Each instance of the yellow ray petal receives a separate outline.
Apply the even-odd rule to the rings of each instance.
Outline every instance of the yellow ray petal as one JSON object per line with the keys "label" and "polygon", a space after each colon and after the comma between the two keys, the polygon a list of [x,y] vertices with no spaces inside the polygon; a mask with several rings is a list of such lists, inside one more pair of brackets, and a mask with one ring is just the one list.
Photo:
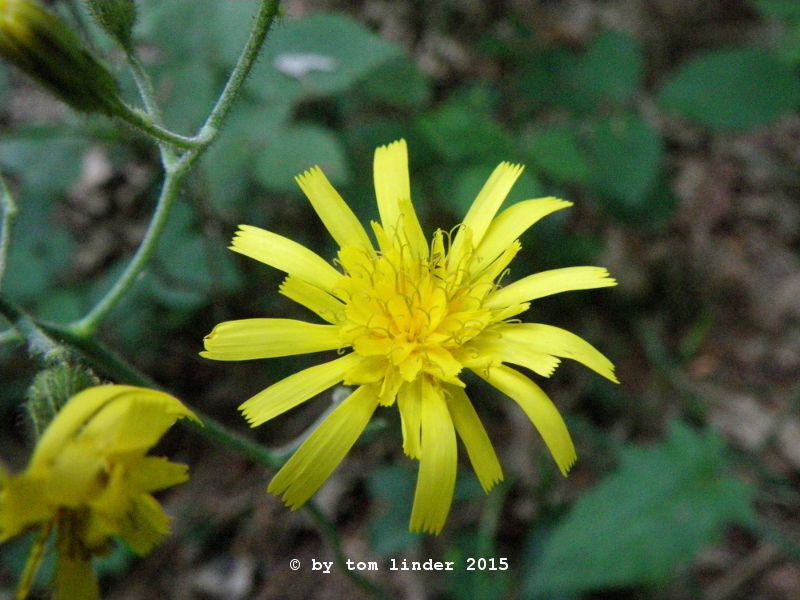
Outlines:
{"label": "yellow ray petal", "polygon": [[498,256],[523,233],[540,219],[556,211],[572,206],[572,203],[557,199],[552,197],[520,202],[503,211],[497,218],[493,220],[477,248],[476,253],[486,261],[491,261]]}
{"label": "yellow ray petal", "polygon": [[220,323],[204,339],[205,352],[200,352],[201,356],[214,360],[227,361],[247,360],[297,355],[335,349],[340,347],[339,327],[331,325],[321,325],[286,319],[253,318]]}
{"label": "yellow ray petal", "polygon": [[447,386],[446,390],[450,400],[447,404],[453,423],[467,450],[468,455],[484,491],[488,493],[496,484],[503,480],[502,470],[490,440],[472,404],[463,389],[453,386]]}
{"label": "yellow ray petal", "polygon": [[159,491],[188,481],[189,477],[187,465],[174,463],[163,457],[145,456],[138,460],[128,472],[126,484],[129,490],[138,493],[147,493]]}
{"label": "yellow ray petal", "polygon": [[493,172],[471,206],[463,221],[464,227],[460,228],[456,236],[449,253],[451,265],[459,262],[464,240],[464,232],[466,228],[471,228],[473,237],[472,242],[476,246],[481,243],[486,232],[500,207],[523,170],[523,166],[503,162]]}
{"label": "yellow ray petal", "polygon": [[35,474],[48,469],[69,440],[107,405],[118,401],[129,402],[144,398],[154,403],[158,411],[168,414],[173,421],[184,416],[199,423],[199,419],[176,399],[165,393],[140,387],[121,385],[106,385],[89,388],[72,397],[49,426],[37,445],[31,460],[28,473]]}
{"label": "yellow ray petal", "polygon": [[601,267],[585,266],[581,267],[571,267],[540,272],[523,278],[490,294],[483,303],[484,308],[495,309],[500,309],[510,305],[533,300],[543,297],[568,291],[591,289],[613,286],[617,285],[616,279],[610,278],[608,271]]}
{"label": "yellow ray petal", "polygon": [[447,518],[451,506],[457,471],[457,449],[455,431],[442,391],[438,386],[434,386],[427,378],[423,378],[421,419],[422,423],[422,435],[419,473],[410,523],[410,532],[421,531],[439,535]]}
{"label": "yellow ray petal", "polygon": [[374,180],[376,196],[382,226],[389,238],[393,238],[394,233],[401,221],[402,212],[399,201],[403,199],[411,200],[407,146],[405,140],[402,139],[388,145],[377,148],[374,157]]}
{"label": "yellow ray petal", "polygon": [[544,440],[564,477],[577,458],[573,443],[565,424],[558,410],[543,390],[529,379],[514,369],[504,366],[494,366],[488,372],[474,371],[481,377],[496,388],[517,402],[531,420]]}
{"label": "yellow ray petal", "polygon": [[303,246],[287,238],[259,228],[247,225],[240,225],[230,249],[292,275],[296,276],[328,292],[332,290],[341,277],[341,273],[314,252]]}
{"label": "yellow ray petal", "polygon": [[328,293],[298,277],[289,275],[280,286],[280,293],[314,312],[323,319],[334,325],[340,324],[345,318],[345,305],[333,296]]}
{"label": "yellow ray petal", "polygon": [[297,509],[313,495],[331,474],[354,444],[368,423],[378,404],[378,397],[366,386],[362,386],[341,403],[323,422],[299,448],[273,479],[268,488],[268,492],[277,495],[283,494],[283,502],[293,510]]}
{"label": "yellow ray petal", "polygon": [[55,517],[56,508],[49,505],[46,498],[45,480],[34,478],[25,473],[18,475],[10,475],[6,472],[4,467],[0,464],[0,489],[2,493],[0,505],[0,543],[7,541],[35,524],[50,520]]}
{"label": "yellow ray petal", "polygon": [[526,346],[533,351],[544,352],[564,358],[569,358],[583,364],[613,382],[619,383],[614,374],[614,365],[601,353],[590,344],[578,336],[566,330],[556,327],[543,324],[522,323],[520,324],[505,324],[497,326],[497,331],[509,342]]}
{"label": "yellow ray petal", "polygon": [[176,419],[187,415],[185,407],[169,395],[154,391],[143,389],[137,392],[130,392],[103,407],[75,437],[76,444],[85,441],[95,447],[103,448],[105,454],[124,454],[134,452],[143,454],[153,446],[174,423]]}
{"label": "yellow ray petal", "polygon": [[172,519],[166,515],[158,502],[148,494],[141,494],[133,498],[129,512],[124,519],[120,519],[120,530],[119,537],[135,552],[141,556],[146,554],[170,532],[169,525]]}
{"label": "yellow ray petal", "polygon": [[276,383],[243,403],[239,408],[250,425],[255,427],[289,410],[342,381],[347,371],[357,365],[362,358],[353,352],[338,359],[300,371]]}
{"label": "yellow ray petal", "polygon": [[398,408],[400,413],[403,438],[403,449],[406,455],[414,459],[419,459],[421,446],[420,436],[422,403],[422,380],[427,378],[421,377],[410,383],[406,383],[400,387],[397,396]]}
{"label": "yellow ray petal", "polygon": [[399,205],[402,216],[402,226],[407,240],[416,255],[423,258],[428,258],[429,254],[429,247],[423,232],[411,200],[408,198],[399,198]]}
{"label": "yellow ray petal", "polygon": [[374,250],[365,230],[353,212],[330,183],[319,167],[315,167],[295,178],[325,226],[340,247],[355,246],[374,255]]}
{"label": "yellow ray petal", "polygon": [[[506,337],[497,337],[497,331],[493,330],[473,339],[464,349],[468,351],[473,349],[479,354],[471,360],[478,364],[482,361],[489,364],[507,362],[525,367],[536,373],[545,377],[550,377],[561,361],[554,356],[543,351],[520,343],[515,343]],[[511,324],[509,328],[516,326]]]}

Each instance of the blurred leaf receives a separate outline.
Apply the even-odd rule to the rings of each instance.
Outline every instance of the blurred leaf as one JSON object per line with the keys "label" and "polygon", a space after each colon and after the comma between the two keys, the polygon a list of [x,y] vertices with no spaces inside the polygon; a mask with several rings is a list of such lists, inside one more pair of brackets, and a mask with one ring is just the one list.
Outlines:
{"label": "blurred leaf", "polygon": [[422,116],[417,122],[419,132],[444,158],[451,162],[457,162],[469,159],[489,159],[491,161],[513,160],[516,154],[512,136],[495,120],[493,103],[488,90],[481,87],[473,87],[462,94],[454,96],[434,111]]}
{"label": "blurred leaf", "polygon": [[[194,212],[189,205],[179,203],[174,208],[158,246],[156,256],[156,267],[162,267],[162,272],[156,268],[148,279],[152,296],[171,308],[180,311],[191,311],[201,307],[209,301],[211,292],[217,287],[229,291],[236,288],[241,282],[230,252],[221,245],[211,245],[197,229]],[[219,271],[216,281],[210,263],[214,258]]]}
{"label": "blurred leaf", "polygon": [[695,57],[667,77],[658,94],[658,103],[666,110],[673,111],[712,129],[739,129],[766,125],[774,121],[800,104],[800,78],[789,65],[773,54],[765,50],[754,48],[745,48],[726,51],[712,51]]}
{"label": "blurred leaf", "polygon": [[218,11],[218,4],[245,4],[244,0],[220,3],[216,0],[193,0],[189,2],[182,0],[137,0],[139,6],[137,23],[134,28],[134,38],[156,44],[167,57],[164,63],[174,63],[183,60],[203,61],[212,57],[216,51],[215,36],[218,30],[208,25],[215,23]]}
{"label": "blurred leaf", "polygon": [[431,92],[428,82],[416,65],[414,61],[407,57],[402,57],[387,62],[375,69],[363,82],[362,88],[369,101],[399,108],[418,109],[422,108],[430,102]]}
{"label": "blurred leaf", "polygon": [[532,55],[521,67],[518,83],[520,93],[524,96],[533,111],[547,105],[569,106],[572,90],[566,90],[563,82],[564,74],[574,67],[576,59],[574,54],[565,49],[546,47],[545,49]]}
{"label": "blurred leaf", "polygon": [[752,4],[766,19],[785,23],[785,29],[779,34],[778,51],[788,61],[800,61],[800,4],[795,0],[758,0]]}
{"label": "blurred leaf", "polygon": [[16,139],[4,140],[0,146],[0,161],[8,170],[20,175],[23,180],[24,189],[17,201],[23,211],[25,205],[35,200],[46,198],[51,207],[57,198],[49,197],[61,193],[76,181],[81,171],[82,164],[80,159],[89,145],[85,139],[64,137],[41,139]]}
{"label": "blurred leaf", "polygon": [[222,86],[217,86],[214,73],[209,64],[200,60],[191,61],[170,63],[168,68],[161,69],[158,84],[159,100],[163,108],[165,123],[176,131],[192,135],[204,122],[214,105]]}
{"label": "blurred leaf", "polygon": [[634,39],[620,32],[609,31],[596,37],[585,52],[569,71],[568,80],[569,85],[585,104],[588,109],[603,101],[622,103],[630,102],[640,86],[643,73],[644,57],[639,43]]}
{"label": "blurred leaf", "polygon": [[349,181],[350,175],[346,157],[340,141],[332,131],[315,125],[302,124],[281,129],[273,136],[267,138],[256,160],[255,175],[259,183],[269,190],[284,192],[297,192],[299,188],[294,178],[308,169],[318,165],[333,185],[344,185]]}
{"label": "blurred leaf", "polygon": [[218,138],[201,159],[210,204],[218,214],[225,215],[235,209],[254,178],[252,174],[256,155],[265,140],[276,136],[290,116],[291,106],[282,104],[265,107],[263,103],[257,103],[239,101],[234,106]]}
{"label": "blurred leaf", "polygon": [[376,507],[369,526],[372,549],[385,556],[397,555],[419,544],[421,535],[409,533],[409,521],[416,483],[415,471],[396,465],[388,465],[380,468],[368,476],[368,485],[371,496],[375,499]]}
{"label": "blurred leaf", "polygon": [[[249,33],[252,28],[259,6],[258,0],[238,0],[233,2],[215,2],[217,13],[216,18],[211,21],[210,25],[214,28],[219,57],[228,68],[233,68],[248,38]],[[272,33],[268,37],[267,45],[270,44],[275,30],[281,26],[279,22],[272,25]]]}
{"label": "blurred leaf", "polygon": [[402,55],[400,48],[369,31],[349,17],[339,14],[316,13],[301,19],[283,18],[280,26],[274,28],[249,81],[251,88],[267,99],[292,98],[303,94],[321,96],[341,93],[349,89],[379,66]]}
{"label": "blurred leaf", "polygon": [[631,114],[600,120],[596,125],[587,140],[587,145],[590,152],[591,178],[593,188],[602,194],[607,194],[621,201],[629,208],[641,208],[654,184],[662,165],[664,149],[660,138],[639,115]]}
{"label": "blurred leaf", "polygon": [[800,22],[800,4],[795,0],[755,0],[752,5],[766,18],[778,20],[786,20],[792,22]]}
{"label": "blurred leaf", "polygon": [[[457,600],[491,600],[510,597],[508,593],[513,566],[510,560],[506,558],[509,568],[503,569],[496,551],[490,556],[479,556],[478,551],[478,535],[474,532],[469,532],[458,537],[453,545],[449,547],[443,560],[454,562],[453,571],[445,571],[444,576],[448,597]],[[479,561],[481,558],[485,560],[485,564]],[[485,565],[485,570],[479,567]]]}
{"label": "blurred leaf", "polygon": [[524,592],[530,597],[551,592],[566,593],[647,583],[658,584],[670,580],[678,566],[691,561],[700,549],[714,540],[729,522],[751,523],[755,517],[750,503],[754,492],[752,486],[729,475],[729,465],[721,437],[714,431],[697,432],[677,421],[672,424],[667,441],[651,447],[627,448],[622,451],[620,469],[578,500],[570,513],[545,544],[541,557],[530,568],[523,583]]}
{"label": "blurred leaf", "polygon": [[522,147],[531,158],[535,167],[556,181],[570,183],[586,183],[590,177],[590,167],[583,149],[579,146],[577,134],[574,127],[567,125],[556,125],[542,129],[523,139]]}

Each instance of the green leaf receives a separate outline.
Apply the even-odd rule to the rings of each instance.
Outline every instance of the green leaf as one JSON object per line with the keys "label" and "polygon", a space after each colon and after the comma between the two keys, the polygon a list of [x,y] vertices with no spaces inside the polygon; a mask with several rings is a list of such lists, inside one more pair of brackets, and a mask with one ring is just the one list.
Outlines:
{"label": "green leaf", "polygon": [[641,83],[644,61],[642,49],[636,40],[619,32],[609,31],[595,38],[583,55],[569,72],[568,84],[589,108],[603,101],[609,101],[617,103],[626,103],[632,100]]}
{"label": "green leaf", "polygon": [[795,0],[761,0],[753,3],[755,8],[767,20],[781,22],[785,25],[784,29],[777,34],[777,49],[780,55],[790,62],[800,62],[800,4]]}
{"label": "green leaf", "polygon": [[481,87],[474,87],[459,95],[455,95],[437,109],[419,118],[417,122],[417,128],[426,141],[449,162],[458,162],[470,159],[488,159],[499,162],[512,159],[515,153],[513,137],[494,119],[494,109],[490,91]]}
{"label": "green leaf", "polygon": [[373,102],[404,109],[421,109],[430,102],[431,92],[428,82],[412,60],[406,57],[402,57],[387,62],[375,69],[363,82],[362,88],[368,100]]}
{"label": "green leaf", "polygon": [[585,152],[580,146],[575,128],[569,125],[555,125],[537,131],[523,139],[522,144],[523,150],[531,157],[534,167],[540,170],[547,176],[556,181],[568,183],[586,183],[590,177],[590,166]]}
{"label": "green leaf", "polygon": [[151,295],[167,306],[176,310],[191,311],[204,306],[209,300],[211,292],[216,288],[231,291],[239,286],[240,278],[231,254],[220,244],[213,245],[197,230],[195,213],[187,204],[177,204],[166,226],[158,245],[154,267],[148,281]]}
{"label": "green leaf", "polygon": [[523,583],[523,589],[529,597],[553,592],[567,593],[644,584],[659,584],[670,580],[679,566],[692,560],[700,550],[715,539],[730,522],[751,523],[755,517],[750,503],[754,493],[752,486],[731,476],[722,438],[714,431],[697,432],[677,421],[672,424],[667,441],[651,447],[627,448],[622,451],[620,469],[581,498],[545,544],[540,558],[533,563]]}
{"label": "green leaf", "polygon": [[601,120],[597,123],[587,141],[587,145],[590,152],[591,176],[592,187],[597,191],[622,201],[628,208],[641,208],[654,184],[660,171],[663,160],[664,149],[660,138],[639,115],[630,114]]}
{"label": "green leaf", "polygon": [[[167,57],[165,62],[170,63],[178,59],[203,61],[214,54],[216,49],[215,42],[216,29],[209,24],[215,23],[218,12],[218,0],[193,0],[189,2],[182,0],[136,0],[139,6],[138,19],[134,29],[134,38],[156,44]],[[232,3],[223,4],[244,4],[244,0]]]}
{"label": "green leaf", "polygon": [[280,26],[272,29],[269,39],[249,81],[250,87],[266,99],[296,97],[302,94],[317,96],[335,95],[350,89],[377,67],[402,55],[401,49],[369,31],[350,18],[340,14],[316,13],[301,19],[283,18]]}
{"label": "green leaf", "polygon": [[164,111],[164,120],[168,126],[177,131],[192,134],[202,125],[210,113],[221,90],[221,86],[217,85],[214,72],[206,62],[195,60],[171,63],[161,71],[158,82],[159,90],[159,99]]}
{"label": "green leaf", "polygon": [[370,494],[375,499],[376,508],[369,527],[372,549],[385,556],[396,556],[420,543],[420,535],[409,533],[410,508],[413,502],[416,479],[414,471],[395,465],[389,465],[378,469],[369,476],[367,481]]}
{"label": "green leaf", "polygon": [[258,181],[269,190],[283,192],[297,192],[299,189],[294,179],[298,175],[315,166],[319,166],[333,185],[344,185],[349,181],[350,175],[345,154],[338,137],[330,130],[314,125],[303,124],[285,128],[276,132],[274,136],[267,138],[256,160],[255,175]]}
{"label": "green leaf", "polygon": [[785,20],[800,23],[800,4],[795,0],[756,0],[753,5],[765,18],[776,20]]}
{"label": "green leaf", "polygon": [[711,129],[740,129],[768,125],[800,104],[800,78],[788,64],[769,51],[755,48],[744,48],[726,51],[713,51],[697,56],[669,75],[659,91],[657,99],[662,108],[693,120]]}

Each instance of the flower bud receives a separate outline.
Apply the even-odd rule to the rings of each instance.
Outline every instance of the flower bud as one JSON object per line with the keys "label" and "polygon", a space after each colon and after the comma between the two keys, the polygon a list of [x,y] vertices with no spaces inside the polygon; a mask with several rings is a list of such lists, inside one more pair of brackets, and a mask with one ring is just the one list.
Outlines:
{"label": "flower bud", "polygon": [[113,37],[128,51],[131,47],[131,31],[136,19],[136,7],[133,0],[85,0],[94,19],[107,33]]}
{"label": "flower bud", "polygon": [[72,107],[87,112],[100,112],[111,116],[123,111],[117,82],[109,70],[85,48],[77,36],[56,17],[32,0],[0,0],[0,55],[29,75],[35,78]]}
{"label": "flower bud", "polygon": [[37,374],[27,392],[27,400],[25,406],[34,428],[35,435],[38,440],[42,433],[69,399],[84,389],[98,385],[99,381],[90,370],[64,362],[49,366]]}

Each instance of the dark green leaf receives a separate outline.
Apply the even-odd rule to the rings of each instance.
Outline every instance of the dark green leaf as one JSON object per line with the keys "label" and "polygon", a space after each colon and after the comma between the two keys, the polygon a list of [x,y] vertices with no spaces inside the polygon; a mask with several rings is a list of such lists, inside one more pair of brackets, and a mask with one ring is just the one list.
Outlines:
{"label": "dark green leaf", "polygon": [[367,76],[372,70],[402,54],[399,47],[384,40],[345,15],[317,13],[302,19],[285,18],[279,27],[273,28],[268,42],[249,82],[250,87],[267,99],[296,97],[302,94],[322,96],[342,93]]}
{"label": "dark green leaf", "polygon": [[479,88],[472,88],[462,95],[455,96],[436,110],[421,117],[416,124],[420,133],[447,161],[458,162],[468,159],[488,159],[499,162],[514,159],[514,145],[512,136],[495,120],[491,97],[487,89]]}
{"label": "dark green leaf", "polygon": [[569,85],[579,95],[588,107],[603,101],[622,103],[630,102],[641,83],[644,60],[642,50],[638,42],[632,38],[619,32],[610,31],[600,35],[592,43],[570,72]]}
{"label": "dark green leaf", "polygon": [[414,62],[408,58],[402,57],[387,62],[375,69],[364,81],[362,87],[368,99],[374,102],[401,108],[421,108],[430,102],[431,91],[428,82],[416,66]]}
{"label": "dark green leaf", "polygon": [[750,503],[753,495],[752,487],[728,474],[729,468],[722,439],[715,431],[696,432],[680,422],[674,422],[666,441],[653,447],[623,449],[619,470],[578,501],[574,508],[545,544],[542,554],[524,580],[524,590],[528,596],[556,592],[564,593],[649,583],[658,584],[670,580],[678,566],[692,560],[701,548],[714,541],[726,524],[733,522],[750,523],[755,517]]}
{"label": "dark green leaf", "polygon": [[587,141],[591,158],[590,162],[592,171],[591,178],[592,186],[602,195],[609,195],[620,201],[629,208],[640,208],[645,201],[660,171],[664,152],[663,146],[660,138],[640,116],[631,114],[602,120],[597,123]]}
{"label": "dark green leaf", "polygon": [[726,51],[712,51],[694,58],[667,77],[658,94],[658,102],[664,109],[694,120],[703,125],[715,129],[739,129],[766,125],[774,121],[800,104],[800,78],[789,65],[769,51],[755,48],[745,48]]}
{"label": "dark green leaf", "polygon": [[579,146],[576,129],[569,125],[556,125],[535,132],[531,135],[523,139],[522,145],[524,150],[531,158],[535,167],[554,180],[567,183],[586,183],[590,177],[590,165],[586,158],[585,151]]}
{"label": "dark green leaf", "polygon": [[347,183],[350,176],[346,157],[338,137],[330,130],[314,125],[298,125],[277,131],[275,135],[266,139],[263,147],[256,160],[255,173],[257,180],[269,190],[285,192],[295,192],[299,189],[294,179],[298,175],[315,166],[319,166],[333,185],[342,185]]}
{"label": "dark green leaf", "polygon": [[414,472],[396,465],[380,467],[368,477],[369,490],[376,503],[376,510],[370,522],[370,536],[373,549],[384,556],[398,555],[418,544],[421,536],[409,532],[410,508],[413,502],[416,479]]}

